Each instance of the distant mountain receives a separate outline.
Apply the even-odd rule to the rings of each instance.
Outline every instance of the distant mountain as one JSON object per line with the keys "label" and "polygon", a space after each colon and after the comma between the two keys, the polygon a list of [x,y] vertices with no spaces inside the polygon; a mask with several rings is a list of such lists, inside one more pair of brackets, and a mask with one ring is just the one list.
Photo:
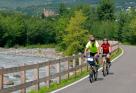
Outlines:
{"label": "distant mountain", "polygon": [[33,5],[38,5],[42,4],[47,3],[50,1],[54,1],[52,0],[0,0],[0,7],[4,7],[13,8],[21,7],[25,7]]}
{"label": "distant mountain", "polygon": [[[34,5],[34,6],[38,5],[42,5],[55,4],[62,3],[60,2],[67,4],[74,3],[72,4],[79,3],[92,3],[90,4],[98,3],[99,0],[0,0],[0,7],[13,8],[22,7],[26,7]],[[136,0],[115,0],[116,4],[119,6],[124,6],[128,4],[135,3],[136,1]]]}
{"label": "distant mountain", "polygon": [[[75,4],[76,3],[96,3],[100,0],[0,0],[0,7],[16,8],[19,7],[26,7],[34,5],[42,5],[55,4],[62,3],[60,2],[68,4],[71,3]],[[121,6],[128,3],[132,2],[136,2],[136,0],[115,0],[116,4],[120,6]]]}
{"label": "distant mountain", "polygon": [[[101,0],[0,0],[0,10],[15,10],[25,13],[29,15],[36,15],[40,14],[43,10],[43,8],[48,7],[56,7],[61,3],[63,3],[68,6],[69,5],[84,4],[82,3],[92,4],[96,4]],[[135,7],[136,5],[136,0],[115,0],[116,8],[119,9],[126,8],[130,6]]]}
{"label": "distant mountain", "polygon": [[68,6],[69,5],[74,5],[84,3],[89,3],[93,4],[97,2],[99,0],[0,0],[0,8],[1,8],[0,10],[6,10],[4,9],[10,10],[12,9],[13,10],[15,9],[16,10],[24,13],[30,15],[37,15],[41,13],[42,11],[43,13],[43,8],[48,7],[57,7],[61,4],[59,3],[63,3]]}
{"label": "distant mountain", "polygon": [[[53,4],[57,4],[62,2],[67,4],[68,3],[75,3],[73,2],[77,3],[83,0],[0,0],[0,7],[8,7],[13,8],[22,7],[26,7],[34,5],[41,5],[45,4],[43,5]],[[89,0],[92,1],[94,0]]]}

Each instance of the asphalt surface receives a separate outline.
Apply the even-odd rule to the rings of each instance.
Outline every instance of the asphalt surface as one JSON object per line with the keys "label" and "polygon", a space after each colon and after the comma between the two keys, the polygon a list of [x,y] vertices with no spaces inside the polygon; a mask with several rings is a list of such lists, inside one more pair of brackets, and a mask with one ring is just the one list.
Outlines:
{"label": "asphalt surface", "polygon": [[110,71],[110,75],[103,77],[101,70],[99,73],[98,80],[92,84],[90,84],[88,78],[78,83],[67,88],[57,92],[55,93],[136,93],[136,46],[122,46],[122,47],[124,50],[124,55],[118,59],[117,59],[115,63],[113,63],[111,68]]}

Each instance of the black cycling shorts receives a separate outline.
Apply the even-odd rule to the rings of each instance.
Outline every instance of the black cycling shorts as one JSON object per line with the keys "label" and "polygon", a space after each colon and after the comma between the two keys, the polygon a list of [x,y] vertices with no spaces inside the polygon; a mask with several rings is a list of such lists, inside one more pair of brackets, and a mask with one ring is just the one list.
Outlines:
{"label": "black cycling shorts", "polygon": [[94,53],[90,52],[90,56],[95,56],[97,53],[98,52]]}

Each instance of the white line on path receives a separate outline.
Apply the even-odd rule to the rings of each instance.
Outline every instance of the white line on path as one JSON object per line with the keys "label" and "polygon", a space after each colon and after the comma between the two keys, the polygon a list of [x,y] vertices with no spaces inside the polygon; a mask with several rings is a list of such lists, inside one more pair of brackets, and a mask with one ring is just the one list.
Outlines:
{"label": "white line on path", "polygon": [[[55,93],[60,91],[71,86],[76,84],[82,81],[87,78],[88,78],[89,75],[88,75],[83,78],[77,81],[75,81],[75,82],[70,84],[66,86],[56,90],[49,93]],[[116,62],[114,61],[121,57],[124,53],[124,51],[121,47],[122,53],[111,61],[112,62]],[[98,70],[98,71],[102,70],[102,67]]]}

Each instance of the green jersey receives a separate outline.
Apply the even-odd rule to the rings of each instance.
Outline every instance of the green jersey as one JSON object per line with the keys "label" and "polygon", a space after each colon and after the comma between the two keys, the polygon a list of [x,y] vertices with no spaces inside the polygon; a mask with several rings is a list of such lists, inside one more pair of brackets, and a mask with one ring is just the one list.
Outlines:
{"label": "green jersey", "polygon": [[96,53],[98,51],[99,45],[97,41],[96,40],[93,47],[93,44],[89,41],[86,46],[86,48],[88,48],[91,53]]}

